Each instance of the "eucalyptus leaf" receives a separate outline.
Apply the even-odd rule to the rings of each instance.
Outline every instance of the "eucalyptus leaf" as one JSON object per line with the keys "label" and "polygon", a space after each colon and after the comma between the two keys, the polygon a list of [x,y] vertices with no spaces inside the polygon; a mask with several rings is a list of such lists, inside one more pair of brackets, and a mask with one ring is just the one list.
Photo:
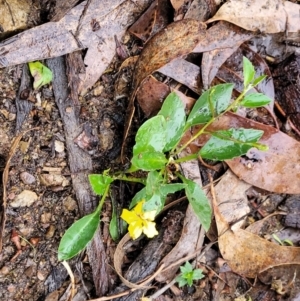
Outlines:
{"label": "eucalyptus leaf", "polygon": [[164,154],[164,153],[152,151],[147,152],[146,150],[146,152],[142,152],[137,155],[134,155],[131,161],[134,166],[140,169],[145,171],[149,171],[156,170],[164,168],[167,162],[168,162]]}
{"label": "eucalyptus leaf", "polygon": [[272,99],[265,95],[261,93],[250,93],[252,94],[247,94],[240,103],[240,105],[245,107],[248,108],[255,108],[267,105],[268,104],[272,101]]}
{"label": "eucalyptus leaf", "polygon": [[103,195],[108,185],[109,185],[115,180],[111,177],[106,175],[100,174],[90,174],[89,177],[89,181],[93,190],[95,194],[99,195]]}
{"label": "eucalyptus leaf", "polygon": [[200,149],[199,155],[203,158],[214,160],[225,160],[244,155],[253,147],[257,147],[257,142],[261,137],[263,135],[263,131],[259,130],[249,129],[239,128],[241,129],[232,129],[214,132],[213,131],[212,136],[207,143]]}
{"label": "eucalyptus leaf", "polygon": [[66,260],[70,259],[75,256],[84,249],[87,245],[92,239],[99,225],[100,221],[99,212],[96,211],[93,213],[85,216],[77,221],[66,231],[61,240],[58,250],[58,260]]}
{"label": "eucalyptus leaf", "polygon": [[250,60],[245,57],[243,57],[243,70],[244,84],[244,88],[246,88],[254,79],[255,74],[255,70],[253,65],[250,61]]}
{"label": "eucalyptus leaf", "polygon": [[34,79],[34,81],[33,85],[34,89],[37,89],[51,82],[53,77],[52,72],[51,70],[41,63],[39,62],[30,62],[28,63],[30,72]]}
{"label": "eucalyptus leaf", "polygon": [[139,129],[137,133],[135,138],[136,142],[133,149],[133,155],[138,155],[142,152],[152,152],[150,151],[162,152],[166,144],[166,121],[164,116],[159,115],[154,117],[153,117],[148,120],[144,123],[142,125]]}
{"label": "eucalyptus leaf", "polygon": [[198,184],[190,180],[183,177],[182,176],[182,180],[186,185],[185,192],[188,199],[193,209],[193,210],[197,216],[205,230],[208,231],[211,222],[212,212],[209,202],[205,194]]}
{"label": "eucalyptus leaf", "polygon": [[168,96],[164,101],[160,111],[159,110],[158,115],[164,116],[166,120],[166,144],[164,148],[165,152],[170,150],[175,147],[182,137],[185,124],[186,115],[185,112],[185,108],[183,103],[179,97],[175,92],[171,92]]}

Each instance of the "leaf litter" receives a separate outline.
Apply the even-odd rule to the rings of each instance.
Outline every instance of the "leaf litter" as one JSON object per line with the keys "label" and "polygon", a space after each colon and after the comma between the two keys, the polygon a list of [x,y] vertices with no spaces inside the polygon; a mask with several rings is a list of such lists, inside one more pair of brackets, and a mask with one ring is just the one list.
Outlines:
{"label": "leaf litter", "polygon": [[[132,108],[135,95],[142,89],[141,85],[145,82],[148,77],[171,61],[175,62],[178,57],[184,58],[188,54],[192,52],[205,52],[204,57],[210,50],[213,57],[218,57],[218,52],[222,58],[215,67],[216,71],[241,44],[252,37],[252,33],[246,32],[240,34],[237,27],[224,22],[219,22],[208,29],[201,23],[182,20],[185,22],[172,24],[148,41],[137,63],[133,81],[133,91],[130,103]],[[211,127],[220,128],[229,128],[231,123],[237,126],[249,127],[264,130],[263,142],[270,146],[270,154],[259,151],[249,152],[245,158],[226,161],[234,173],[247,182],[246,187],[250,184],[271,191],[287,193],[300,193],[297,186],[299,171],[299,143],[283,133],[269,126],[256,123],[248,119],[231,114],[227,115]],[[227,260],[232,270],[246,277],[254,277],[260,273],[266,273],[272,267],[299,261],[299,253],[298,248],[277,246],[244,230],[231,227],[218,210],[218,206],[213,197],[213,202],[217,224],[219,228],[219,245],[223,258]],[[281,32],[289,29],[298,31],[297,26],[292,26],[295,22],[295,15],[286,11],[290,21],[288,29],[278,21],[276,29]],[[213,34],[219,25],[222,29],[222,24],[232,28],[224,30],[228,33],[228,40],[218,42],[219,34],[215,36]],[[85,22],[92,21],[89,14],[82,14],[77,23],[79,32]],[[247,30],[253,30],[246,23],[234,20],[227,20]],[[199,40],[199,32],[191,33],[186,25],[193,24],[198,28],[202,28]],[[259,22],[261,31],[267,32],[271,30],[268,24],[261,25],[264,21],[262,17]],[[187,232],[193,235],[193,228],[199,229],[200,224],[191,228],[184,228],[183,233]],[[87,79],[87,84],[81,89],[86,90],[96,78],[91,75],[92,80]],[[0,58],[3,65],[9,64],[6,54]],[[191,85],[193,92],[199,92],[201,87],[195,84]],[[210,22],[223,19],[220,11]],[[215,48],[233,48],[225,54]],[[249,267],[244,266],[245,259],[253,261],[253,265]],[[250,7],[254,9],[259,7],[256,1],[251,1]],[[233,191],[228,189],[231,193],[230,199],[240,198]],[[9,44],[4,44],[1,49],[2,53],[6,52]],[[186,245],[183,240],[179,240],[178,247]],[[274,22],[279,20],[283,15],[275,15]],[[190,44],[186,45],[184,37],[190,38]],[[205,64],[206,60],[202,60],[202,77]],[[237,41],[229,41],[232,36],[238,37]],[[97,65],[90,61],[89,65],[99,69]],[[86,56],[86,62],[95,55]],[[200,69],[192,73],[199,76]],[[177,258],[170,254],[171,262]],[[213,79],[215,75],[211,75],[207,83]],[[183,234],[181,239],[185,239],[189,235]],[[178,43],[174,43],[174,34],[177,38]],[[82,41],[87,37],[83,31]],[[109,59],[108,55],[105,63],[107,67]],[[222,78],[226,83],[227,75]],[[240,249],[236,248],[236,244],[241,245]],[[103,70],[97,73],[97,79]],[[291,265],[291,270],[295,269],[295,265]],[[293,9],[300,6],[293,4]],[[258,249],[258,241],[262,249]],[[173,278],[168,276],[162,280]],[[92,22],[96,27],[91,28],[97,28],[96,23]],[[278,252],[276,258],[274,251]],[[223,194],[224,188],[219,193]],[[284,5],[290,7],[290,3]],[[182,79],[182,85],[186,83]],[[149,27],[154,29],[153,24]],[[187,172],[191,171],[189,166]],[[74,51],[68,49],[67,52]],[[177,9],[181,8],[178,4]],[[270,9],[275,8],[271,5]],[[264,282],[270,283],[270,280]]]}

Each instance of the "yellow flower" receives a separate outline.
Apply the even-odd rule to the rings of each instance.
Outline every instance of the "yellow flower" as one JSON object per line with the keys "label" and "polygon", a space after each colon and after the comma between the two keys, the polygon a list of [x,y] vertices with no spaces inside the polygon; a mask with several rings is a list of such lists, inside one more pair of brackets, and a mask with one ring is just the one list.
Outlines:
{"label": "yellow flower", "polygon": [[143,232],[147,237],[151,238],[158,234],[158,233],[155,227],[155,222],[153,222],[154,219],[156,214],[156,210],[147,212],[143,212],[142,208],[144,203],[144,200],[142,200],[130,211],[126,209],[123,209],[121,216],[121,218],[129,224],[128,230],[130,235],[132,239],[137,239]]}

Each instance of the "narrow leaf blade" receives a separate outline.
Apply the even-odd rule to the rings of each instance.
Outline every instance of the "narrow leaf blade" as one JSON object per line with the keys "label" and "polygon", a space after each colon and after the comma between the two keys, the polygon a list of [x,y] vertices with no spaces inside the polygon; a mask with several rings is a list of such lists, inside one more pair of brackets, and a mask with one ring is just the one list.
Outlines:
{"label": "narrow leaf blade", "polygon": [[66,260],[70,259],[75,256],[84,249],[87,245],[92,239],[98,227],[100,220],[99,213],[95,212],[88,215],[75,222],[65,233],[62,238],[58,250],[58,260]]}
{"label": "narrow leaf blade", "polygon": [[244,83],[244,87],[247,87],[254,79],[255,74],[255,70],[253,65],[250,61],[250,60],[245,57],[243,57],[243,71]]}
{"label": "narrow leaf blade", "polygon": [[198,184],[188,179],[184,178],[182,178],[183,182],[187,185],[185,189],[186,195],[195,213],[206,231],[208,230],[210,226],[211,220],[212,211],[208,200],[205,194]]}
{"label": "narrow leaf blade", "polygon": [[238,129],[232,129],[221,131],[214,132],[209,140],[200,150],[199,155],[203,158],[214,160],[225,160],[240,156],[246,154],[251,147],[256,147],[256,142],[260,139],[263,134],[263,131],[251,129],[245,129],[242,128]]}
{"label": "narrow leaf blade", "polygon": [[261,93],[252,93],[247,95],[246,95],[241,102],[240,105],[245,107],[248,108],[255,108],[259,107],[264,106],[272,102],[272,99],[265,95]]}

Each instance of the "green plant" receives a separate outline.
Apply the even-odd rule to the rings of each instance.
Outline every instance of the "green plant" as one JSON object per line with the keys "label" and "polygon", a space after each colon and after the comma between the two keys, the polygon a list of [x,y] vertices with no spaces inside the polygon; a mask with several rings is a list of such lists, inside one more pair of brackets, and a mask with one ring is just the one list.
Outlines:
{"label": "green plant", "polygon": [[193,281],[202,279],[204,276],[201,269],[193,269],[192,265],[188,262],[186,262],[185,265],[180,267],[181,274],[176,277],[176,282],[178,282],[179,287],[181,287],[185,285],[192,286],[193,282]]}
{"label": "green plant", "polygon": [[[208,127],[219,117],[229,111],[235,111],[241,106],[252,108],[267,105],[271,100],[266,96],[259,93],[252,94],[246,93],[263,80],[265,76],[255,77],[255,71],[250,61],[244,57],[243,65],[244,89],[237,99],[231,100],[234,84],[222,84],[215,86],[204,92],[196,102],[188,116],[186,116],[184,105],[177,94],[173,92],[165,100],[158,114],[144,123],[137,132],[133,149],[133,155],[130,168],[124,172],[112,173],[105,171],[101,174],[93,174],[89,176],[90,183],[95,193],[102,197],[95,212],[84,217],[75,223],[67,230],[62,239],[58,251],[58,260],[68,260],[80,252],[92,238],[100,222],[100,213],[104,202],[109,193],[111,183],[116,180],[128,181],[141,183],[146,186],[136,194],[129,205],[130,211],[124,208],[121,216],[129,225],[129,232],[133,240],[143,233],[150,237],[157,234],[154,221],[155,216],[163,209],[165,201],[167,195],[184,189],[187,197],[195,213],[206,231],[209,227],[211,219],[211,208],[204,192],[195,182],[184,177],[178,170],[177,166],[182,162],[201,157],[205,159],[218,160],[224,160],[243,155],[253,146],[265,151],[267,146],[257,143],[264,131],[252,129],[234,128],[226,130],[211,132]],[[178,154],[202,134],[207,134],[211,137],[198,153],[179,158]],[[202,125],[199,131],[195,132],[187,142],[181,144],[182,138],[187,130],[196,125]],[[147,175],[143,178],[133,176],[141,169]],[[173,182],[175,177],[178,182]]]}
{"label": "green plant", "polygon": [[36,61],[37,62],[29,62],[28,64],[31,75],[34,77],[34,81],[33,85],[34,89],[37,89],[51,82],[53,77],[52,71],[40,62]]}

